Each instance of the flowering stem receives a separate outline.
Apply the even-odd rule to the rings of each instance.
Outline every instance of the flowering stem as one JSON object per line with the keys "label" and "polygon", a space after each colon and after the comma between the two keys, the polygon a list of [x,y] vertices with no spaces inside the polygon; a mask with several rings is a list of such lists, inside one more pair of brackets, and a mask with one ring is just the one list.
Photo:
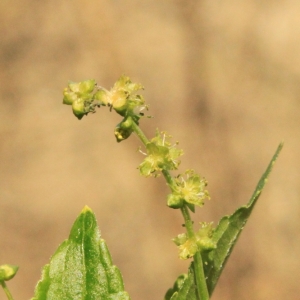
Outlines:
{"label": "flowering stem", "polygon": [[[198,250],[194,256],[194,265],[195,281],[197,288],[198,293],[198,297],[202,300],[209,300],[209,296],[207,287],[203,268],[203,264],[200,252]],[[183,205],[181,211],[185,221],[185,225],[187,232],[189,238],[194,238],[195,236],[193,226],[193,222],[191,219],[187,205]],[[134,121],[132,124],[132,129],[137,135],[145,146],[149,141],[143,132],[137,124]],[[168,170],[162,170],[162,173],[165,178],[167,183],[171,190],[173,189],[174,181]]]}
{"label": "flowering stem", "polygon": [[206,280],[204,272],[202,258],[200,253],[201,252],[197,251],[193,258],[194,260],[193,268],[194,267],[195,280],[197,288],[198,296],[199,296],[201,300],[209,300],[209,295],[207,287]]}
{"label": "flowering stem", "polygon": [[171,190],[172,190],[173,186],[173,179],[169,172],[170,171],[164,170],[162,170],[162,174],[163,174],[165,178],[167,183]]}
{"label": "flowering stem", "polygon": [[0,281],[1,286],[2,286],[5,293],[8,299],[9,300],[13,300],[13,298],[5,282],[6,281]]}
{"label": "flowering stem", "polygon": [[[207,300],[209,299],[209,295],[207,287],[206,282],[203,266],[202,258],[200,253],[198,250],[194,256],[193,255],[194,262],[193,267],[194,265],[194,270],[195,282],[197,287],[198,297],[202,300]],[[195,235],[193,227],[193,222],[191,219],[188,209],[186,205],[184,205],[181,209],[181,211],[185,221],[185,225],[187,232],[189,238],[193,238]]]}
{"label": "flowering stem", "polygon": [[181,211],[185,221],[185,227],[187,231],[187,233],[189,238],[193,238],[195,236],[193,226],[193,221],[191,219],[188,209],[186,205],[184,205],[181,209]]}

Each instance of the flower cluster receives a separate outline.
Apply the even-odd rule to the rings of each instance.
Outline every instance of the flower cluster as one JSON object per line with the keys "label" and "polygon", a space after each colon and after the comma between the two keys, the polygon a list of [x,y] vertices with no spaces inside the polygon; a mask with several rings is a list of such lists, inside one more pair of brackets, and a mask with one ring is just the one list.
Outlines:
{"label": "flower cluster", "polygon": [[193,211],[194,205],[200,206],[204,206],[204,200],[208,199],[209,201],[210,197],[208,191],[205,189],[207,185],[207,181],[203,178],[202,178],[192,170],[188,170],[185,172],[186,180],[182,175],[178,175],[175,179],[172,188],[172,193],[168,195],[168,206],[174,208],[180,208],[185,202]]}
{"label": "flower cluster", "polygon": [[122,116],[133,115],[137,107],[141,107],[145,106],[145,101],[142,95],[136,94],[137,91],[143,89],[143,85],[136,83],[132,83],[129,77],[122,75],[119,79],[109,91],[103,88],[100,88],[95,95],[95,100],[99,101],[101,105],[106,105],[112,107],[116,112]]}
{"label": "flower cluster", "polygon": [[200,223],[201,227],[198,232],[195,233],[194,237],[189,238],[186,233],[180,234],[175,238],[173,240],[176,245],[179,246],[179,257],[182,259],[186,259],[190,258],[194,256],[196,252],[200,251],[201,252],[207,252],[212,250],[216,248],[216,243],[213,239],[214,230],[211,223],[207,223],[203,222],[204,223]]}
{"label": "flower cluster", "polygon": [[95,80],[88,80],[77,83],[69,83],[68,87],[64,89],[63,94],[64,95],[63,104],[72,105],[74,115],[79,119],[91,112],[95,112],[95,107],[108,106],[124,117],[129,116],[133,117],[137,122],[141,115],[135,112],[137,109],[142,109],[146,107],[144,99],[141,95],[136,94],[137,90],[143,89],[142,85],[136,83],[132,83],[129,77],[122,75],[114,85],[112,89],[110,90],[97,86]]}
{"label": "flower cluster", "polygon": [[157,176],[159,171],[166,170],[173,170],[177,169],[180,163],[179,157],[184,153],[181,149],[177,149],[176,147],[178,143],[172,146],[168,140],[172,137],[163,132],[159,132],[157,129],[156,135],[146,146],[146,157],[142,163],[140,164],[139,168],[141,175],[148,177],[153,175]]}
{"label": "flower cluster", "polygon": [[[205,200],[210,199],[209,193],[206,189],[207,181],[192,170],[188,170],[183,174],[173,177],[168,172],[172,170],[177,170],[180,164],[179,158],[183,155],[183,151],[177,148],[178,142],[172,144],[170,135],[165,132],[156,131],[155,137],[149,141],[140,130],[138,126],[139,120],[143,115],[141,111],[147,107],[143,97],[137,93],[139,90],[144,89],[142,85],[132,82],[129,77],[122,75],[109,91],[104,88],[97,85],[95,80],[88,80],[77,83],[69,83],[68,87],[64,89],[64,93],[63,104],[72,105],[73,112],[78,119],[91,112],[95,112],[95,107],[106,106],[115,111],[124,118],[115,128],[114,134],[118,142],[125,140],[134,132],[140,137],[146,149],[145,153],[141,152],[146,155],[143,161],[138,167],[141,175],[148,177],[151,176],[157,176],[162,172],[166,179],[171,191],[167,199],[167,205],[172,208],[183,208],[188,207],[191,211],[195,212],[195,206],[203,206]],[[202,223],[202,227],[198,232],[181,234],[174,239],[175,244],[179,246],[180,258],[185,259],[192,257],[197,251],[206,252],[216,248],[216,244],[213,240],[213,231],[212,224]]]}
{"label": "flower cluster", "polygon": [[63,104],[72,105],[73,112],[76,117],[80,120],[82,117],[90,112],[95,112],[95,106],[93,105],[93,101],[94,96],[93,92],[95,88],[96,84],[95,80],[87,80],[78,83],[70,82],[67,89],[66,87],[63,92],[64,97],[63,100]]}

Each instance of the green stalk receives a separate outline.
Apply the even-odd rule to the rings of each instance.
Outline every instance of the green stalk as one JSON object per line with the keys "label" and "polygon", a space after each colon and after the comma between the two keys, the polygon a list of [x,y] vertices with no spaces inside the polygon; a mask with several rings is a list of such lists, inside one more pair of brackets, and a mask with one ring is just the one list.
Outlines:
{"label": "green stalk", "polygon": [[196,286],[197,286],[198,296],[199,296],[201,300],[209,300],[209,295],[206,282],[203,266],[202,258],[200,253],[201,252],[197,251],[193,258],[194,260],[193,268],[194,266],[194,271]]}
{"label": "green stalk", "polygon": [[[194,268],[195,282],[197,287],[198,295],[199,299],[204,300],[209,300],[209,295],[206,282],[203,266],[202,258],[200,252],[196,252],[196,253],[193,258],[194,260],[194,265],[193,263]],[[189,238],[193,238],[195,236],[193,226],[193,222],[191,219],[188,209],[186,205],[184,205],[181,209],[181,211],[185,221],[185,225],[187,232]]]}
{"label": "green stalk", "polygon": [[173,189],[173,179],[169,172],[166,170],[162,170],[162,174],[163,174],[165,178],[167,183],[171,190]]}
{"label": "green stalk", "polygon": [[9,300],[13,300],[13,298],[5,282],[6,281],[0,281],[1,286],[2,286],[5,293],[8,299]]}
{"label": "green stalk", "polygon": [[[197,288],[198,293],[198,297],[202,300],[209,300],[209,295],[207,287],[206,282],[203,266],[202,258],[200,252],[198,252],[193,256],[194,261],[195,281]],[[181,209],[181,211],[185,221],[185,225],[187,232],[189,238],[193,238],[195,235],[193,227],[193,222],[191,219],[188,209],[185,204]],[[145,146],[149,141],[143,132],[137,124],[133,121],[132,128],[137,135]],[[163,174],[169,187],[172,191],[173,185],[173,179],[168,170],[162,170],[162,174]]]}
{"label": "green stalk", "polygon": [[132,128],[133,130],[137,135],[145,146],[146,146],[148,142],[149,144],[149,140],[148,139],[138,125],[133,121],[132,124]]}
{"label": "green stalk", "polygon": [[181,209],[181,211],[185,221],[185,225],[188,235],[189,238],[193,238],[195,236],[193,226],[193,221],[191,219],[188,209],[186,205],[184,205]]}

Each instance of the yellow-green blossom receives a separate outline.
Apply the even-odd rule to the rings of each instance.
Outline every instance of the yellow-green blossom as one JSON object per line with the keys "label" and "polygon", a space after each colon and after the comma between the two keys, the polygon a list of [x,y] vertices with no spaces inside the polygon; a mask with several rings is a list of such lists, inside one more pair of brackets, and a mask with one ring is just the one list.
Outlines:
{"label": "yellow-green blossom", "polygon": [[17,272],[19,268],[18,266],[7,264],[0,266],[0,281],[7,281],[13,278]]}
{"label": "yellow-green blossom", "polygon": [[116,126],[115,129],[114,133],[118,143],[126,139],[131,135],[133,131],[132,127],[132,123],[133,121],[131,116],[129,116],[125,118],[124,117],[123,121]]}
{"label": "yellow-green blossom", "polygon": [[73,112],[75,116],[79,119],[90,112],[94,111],[94,107],[92,106],[93,98],[93,92],[96,85],[95,80],[88,80],[77,83],[72,82],[68,84],[68,88],[65,88],[63,92],[64,97],[62,102],[67,105],[72,105]]}
{"label": "yellow-green blossom", "polygon": [[203,222],[204,223],[200,223],[201,227],[197,233],[196,231],[194,236],[190,238],[188,237],[187,233],[183,233],[178,235],[177,237],[172,240],[178,246],[179,250],[179,255],[180,259],[187,259],[193,257],[198,251],[203,252],[211,251],[216,248],[216,244],[214,240],[213,241],[213,236],[214,230],[211,223],[207,223]]}
{"label": "yellow-green blossom", "polygon": [[139,165],[140,174],[147,177],[153,175],[157,176],[159,171],[166,170],[173,170],[177,169],[180,163],[179,157],[183,154],[183,151],[174,147],[178,144],[173,145],[172,146],[168,140],[172,137],[163,132],[160,133],[157,129],[156,135],[146,146],[147,155],[143,162]]}
{"label": "yellow-green blossom", "polygon": [[210,251],[216,248],[216,243],[213,239],[213,236],[214,230],[212,221],[211,223],[202,222],[201,225],[201,227],[198,232],[197,231],[195,235],[196,237],[196,242],[199,248],[202,252],[206,251]]}
{"label": "yellow-green blossom", "polygon": [[132,116],[136,123],[142,115],[138,111],[146,107],[144,99],[141,95],[135,93],[139,90],[144,88],[139,83],[132,83],[129,77],[122,75],[110,90],[97,86],[95,80],[87,80],[77,83],[72,82],[68,84],[68,87],[64,89],[63,93],[64,97],[62,102],[67,105],[72,105],[74,115],[79,119],[91,112],[95,112],[95,107],[108,106],[124,117]]}
{"label": "yellow-green blossom", "polygon": [[180,208],[183,204],[184,201],[191,205],[204,206],[204,200],[210,199],[209,192],[205,189],[207,185],[207,181],[203,178],[202,178],[192,170],[187,170],[185,173],[185,178],[181,175],[177,176],[174,181],[174,185],[172,187],[172,193],[168,197],[168,206],[175,208]]}
{"label": "yellow-green blossom", "polygon": [[190,258],[194,256],[198,250],[198,247],[195,238],[190,238],[192,239],[187,239],[184,244],[180,245],[179,248],[179,258],[184,260]]}
{"label": "yellow-green blossom", "polygon": [[119,79],[110,90],[105,90],[107,89],[102,88],[97,92],[95,94],[95,100],[99,101],[101,105],[106,105],[111,107],[118,113],[123,116],[130,114],[133,114],[134,109],[137,107],[142,107],[145,103],[144,98],[140,95],[136,94],[137,90],[143,89],[143,86],[137,83],[132,83],[129,77],[122,75]]}

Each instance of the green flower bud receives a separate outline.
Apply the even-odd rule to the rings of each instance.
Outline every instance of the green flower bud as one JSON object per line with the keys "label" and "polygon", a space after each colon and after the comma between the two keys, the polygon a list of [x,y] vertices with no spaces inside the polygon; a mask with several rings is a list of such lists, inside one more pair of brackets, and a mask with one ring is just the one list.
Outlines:
{"label": "green flower bud", "polygon": [[103,89],[102,89],[98,91],[97,91],[94,96],[94,99],[100,102],[100,104],[105,106],[111,103],[110,97],[109,94],[111,94],[107,91]]}
{"label": "green flower bud", "polygon": [[69,82],[68,86],[71,92],[78,93],[79,91],[79,83],[71,82]]}
{"label": "green flower bud", "polygon": [[113,107],[116,112],[123,116],[126,114],[127,109],[129,105],[129,102],[127,98],[127,93],[123,91],[117,91],[113,93],[111,97],[111,102]]}
{"label": "green flower bud", "polygon": [[210,251],[214,249],[216,249],[217,246],[215,241],[213,239],[214,228],[213,227],[213,223],[209,223],[203,222],[202,224],[201,222],[201,227],[197,233],[196,234],[196,241],[200,251]]}
{"label": "green flower bud", "polygon": [[86,80],[78,83],[72,82],[71,81],[68,85],[69,88],[71,92],[78,93],[79,95],[88,94],[86,93],[91,93],[94,89],[96,84],[95,80]]}
{"label": "green flower bud", "polygon": [[72,92],[68,92],[68,90],[66,87],[63,92],[64,97],[63,100],[63,104],[70,105],[72,105],[73,102],[77,100],[77,98],[78,98],[76,94]]}
{"label": "green flower bud", "polygon": [[74,115],[79,119],[80,119],[85,115],[90,112],[95,112],[95,105],[98,104],[93,105],[93,100],[94,95],[92,93],[96,85],[95,80],[88,80],[77,83],[72,82],[68,84],[68,88],[65,88],[63,92],[64,97],[63,100],[63,104],[72,105]]}
{"label": "green flower bud", "polygon": [[114,133],[118,143],[128,138],[132,133],[133,132],[132,127],[132,123],[133,121],[131,117],[127,117],[120,123],[116,126]]}
{"label": "green flower bud", "polygon": [[18,266],[6,264],[0,266],[0,281],[7,281],[13,278],[17,272],[19,268]]}
{"label": "green flower bud", "polygon": [[182,198],[179,196],[173,194],[169,194],[167,198],[167,204],[170,208],[177,209],[182,207],[184,202]]}
{"label": "green flower bud", "polygon": [[126,118],[120,123],[122,128],[124,129],[128,129],[132,128],[133,120],[130,116]]}
{"label": "green flower bud", "polygon": [[96,84],[95,80],[87,80],[80,82],[78,85],[78,90],[81,95],[84,94],[91,93],[94,89]]}
{"label": "green flower bud", "polygon": [[78,100],[73,102],[72,107],[74,115],[80,120],[86,113],[84,102],[80,99]]}

